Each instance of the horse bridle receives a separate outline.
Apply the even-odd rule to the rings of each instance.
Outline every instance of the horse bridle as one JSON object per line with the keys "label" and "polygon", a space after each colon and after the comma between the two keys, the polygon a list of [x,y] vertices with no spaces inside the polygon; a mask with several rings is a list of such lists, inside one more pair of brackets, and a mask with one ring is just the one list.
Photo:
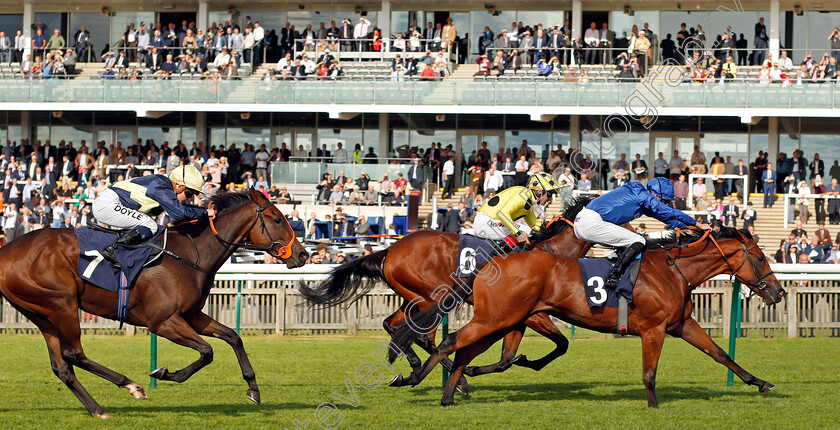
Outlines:
{"label": "horse bridle", "polygon": [[[737,269],[733,270],[732,275],[733,276],[743,283],[753,287],[760,291],[766,289],[768,285],[764,279],[775,274],[772,270],[762,275],[749,255],[749,251],[753,249],[761,249],[758,245],[754,245],[749,248],[742,242],[741,244],[745,257]],[[750,283],[745,281],[736,275],[735,275],[748,260],[757,280],[757,284]],[[725,256],[724,258],[727,262],[729,264]]]}
{"label": "horse bridle", "polygon": [[[694,243],[699,243],[707,238],[710,239],[720,253],[730,270],[730,276],[749,286],[753,287],[760,291],[766,289],[768,285],[765,278],[775,274],[772,270],[762,275],[750,256],[749,251],[753,249],[761,249],[756,243],[748,249],[744,243],[739,241],[744,253],[744,258],[736,269],[732,265],[715,238],[711,235],[711,231],[706,231],[701,239]],[[736,274],[748,260],[757,279],[757,283],[747,282]],[[666,249],[666,253],[674,266],[689,286],[691,285],[677,265],[675,260]],[[679,229],[676,234],[679,236]]]}
{"label": "horse bridle", "polygon": [[[260,251],[267,252],[274,257],[286,260],[292,256],[292,247],[295,242],[294,236],[286,245],[279,241],[275,241],[265,223],[262,213],[274,205],[261,206],[255,201],[258,207],[255,213],[255,217],[247,231],[245,242],[231,242],[221,237],[215,227],[214,222],[215,215],[208,217],[211,229],[217,239],[228,247],[241,248],[248,250]],[[267,246],[259,245],[254,244],[247,240],[249,234],[256,224],[258,220],[261,222],[261,227],[267,234],[271,244]],[[284,221],[289,230],[293,230],[287,218],[281,214],[280,216]]]}

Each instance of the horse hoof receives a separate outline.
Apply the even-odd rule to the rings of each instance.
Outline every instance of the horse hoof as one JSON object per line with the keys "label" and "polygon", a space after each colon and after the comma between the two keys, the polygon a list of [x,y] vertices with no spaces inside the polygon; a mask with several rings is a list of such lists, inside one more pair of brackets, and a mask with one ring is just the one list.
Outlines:
{"label": "horse hoof", "polygon": [[458,385],[457,387],[456,385],[456,390],[460,393],[465,396],[468,396],[469,394],[469,386],[467,385]]}
{"label": "horse hoof", "polygon": [[452,399],[443,399],[441,402],[441,406],[447,407],[448,406],[453,406],[454,404],[454,400]]}
{"label": "horse hoof", "polygon": [[260,399],[260,395],[259,391],[255,390],[248,390],[247,392],[247,396],[250,400],[256,404],[260,404],[261,403]]}
{"label": "horse hoof", "polygon": [[165,375],[168,373],[168,369],[164,367],[161,367],[149,374],[150,377],[161,380],[164,379]]}
{"label": "horse hoof", "polygon": [[129,390],[132,397],[136,399],[140,399],[145,400],[149,398],[143,387],[136,383],[132,383],[122,387]]}
{"label": "horse hoof", "polygon": [[511,359],[510,363],[516,365],[522,366],[522,363],[526,363],[528,361],[525,355],[518,355]]}
{"label": "horse hoof", "polygon": [[759,389],[760,392],[764,393],[769,391],[775,388],[775,385],[771,383],[765,381],[765,382]]}
{"label": "horse hoof", "polygon": [[399,387],[403,385],[404,377],[400,374],[396,374],[389,383],[388,385],[394,387]]}
{"label": "horse hoof", "polygon": [[102,412],[104,413],[94,415],[94,418],[103,419],[109,419],[113,418],[113,416],[105,412]]}

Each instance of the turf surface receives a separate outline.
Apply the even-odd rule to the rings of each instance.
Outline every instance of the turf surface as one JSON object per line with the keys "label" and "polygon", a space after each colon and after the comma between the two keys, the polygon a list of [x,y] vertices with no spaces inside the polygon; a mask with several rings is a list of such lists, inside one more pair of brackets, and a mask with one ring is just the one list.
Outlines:
{"label": "turf surface", "polygon": [[[568,353],[540,372],[516,367],[505,373],[469,379],[472,391],[469,398],[456,394],[455,407],[439,407],[441,376],[437,370],[419,387],[397,389],[385,386],[393,373],[386,370],[380,386],[364,390],[357,381],[357,370],[361,380],[375,386],[382,366],[372,355],[385,338],[380,336],[340,337],[248,337],[244,339],[261,387],[262,405],[254,405],[245,398],[246,387],[231,349],[220,341],[210,340],[215,350],[215,361],[182,385],[164,382],[149,390],[150,400],[135,400],[125,391],[85,372],[76,370],[81,382],[115,419],[102,421],[91,418],[76,399],[51,372],[44,342],[40,336],[0,336],[0,428],[130,428],[134,429],[297,428],[309,418],[308,429],[322,428],[314,421],[318,405],[331,401],[338,410],[325,406],[318,411],[326,428],[560,428],[564,429],[639,428],[840,428],[840,412],[835,408],[840,392],[840,339],[826,338],[804,339],[739,339],[736,361],[757,376],[778,385],[765,395],[737,381],[735,387],[725,387],[726,369],[680,339],[666,339],[657,379],[660,410],[647,409],[641,377],[641,347],[638,339],[613,340],[605,337],[574,340]],[[89,357],[126,375],[148,388],[149,337],[84,337],[83,342]],[[188,364],[198,354],[161,340],[159,364],[173,370]],[[528,336],[520,349],[533,359],[549,351],[553,345],[541,338]],[[499,352],[498,345],[475,361],[480,364],[495,362]],[[407,364],[401,359],[395,367],[406,374]]]}

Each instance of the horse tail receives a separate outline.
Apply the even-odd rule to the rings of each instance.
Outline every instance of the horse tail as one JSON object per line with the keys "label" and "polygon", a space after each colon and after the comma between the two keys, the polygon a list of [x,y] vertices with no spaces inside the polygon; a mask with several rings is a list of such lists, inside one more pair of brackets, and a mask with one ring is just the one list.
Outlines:
{"label": "horse tail", "polygon": [[299,282],[299,289],[303,297],[315,304],[321,304],[332,306],[355,301],[373,288],[376,282],[387,282],[383,271],[384,263],[388,250],[386,249],[381,251],[346,262],[332,270],[326,279],[311,287],[303,282]]}
{"label": "horse tail", "polygon": [[474,275],[463,281],[456,281],[455,285],[449,294],[437,301],[434,306],[417,314],[411,314],[406,311],[406,318],[405,322],[396,328],[392,336],[392,344],[400,350],[404,351],[419,338],[435,330],[441,320],[443,315],[448,313],[465,302],[466,298],[471,295],[474,282],[476,278]]}

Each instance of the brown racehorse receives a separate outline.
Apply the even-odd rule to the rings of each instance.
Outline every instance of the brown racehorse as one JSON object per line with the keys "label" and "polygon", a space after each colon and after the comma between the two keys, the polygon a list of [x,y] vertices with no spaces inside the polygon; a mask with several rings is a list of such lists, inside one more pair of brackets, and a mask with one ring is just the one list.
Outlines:
{"label": "brown racehorse", "polygon": [[[392,334],[395,327],[405,322],[405,312],[417,313],[433,306],[442,296],[450,291],[455,282],[454,276],[458,263],[459,236],[432,230],[420,230],[406,236],[384,250],[343,264],[335,269],[327,279],[313,289],[302,283],[300,288],[302,295],[312,302],[318,304],[335,305],[354,301],[369,291],[377,281],[384,281],[405,300],[400,308],[383,322],[385,330]],[[466,370],[467,376],[475,376],[487,373],[504,371],[513,364],[538,370],[565,353],[568,347],[568,342],[547,314],[537,314],[512,329],[504,339],[501,360],[495,364]],[[577,239],[569,222],[592,199],[579,197],[564,213],[562,217],[550,223],[538,234],[532,237],[533,249],[545,251],[560,256],[583,257],[593,244]],[[523,356],[515,356],[526,326],[554,341],[557,347],[543,358],[532,361]],[[422,361],[408,346],[403,352],[414,370],[419,371]],[[433,330],[429,335],[418,340],[418,344],[430,354],[435,350]],[[464,393],[468,390],[466,382],[462,377],[458,389]],[[449,359],[443,361],[444,367],[452,367]]]}
{"label": "brown racehorse", "polygon": [[[659,407],[654,389],[657,365],[666,333],[682,338],[730,369],[746,383],[757,386],[761,392],[769,391],[774,385],[757,378],[742,369],[717,345],[691,316],[692,311],[691,290],[719,273],[731,274],[758,294],[770,305],[780,302],[784,291],[772,272],[763,253],[748,234],[727,227],[718,232],[702,234],[684,231],[681,239],[692,244],[681,247],[675,238],[649,242],[649,246],[658,248],[644,252],[628,318],[628,333],[641,336],[643,356],[643,378],[650,407]],[[509,330],[536,313],[548,313],[578,326],[607,333],[615,331],[618,311],[614,308],[589,308],[577,260],[559,257],[541,251],[512,255],[498,264],[502,267],[501,274],[492,284],[479,275],[475,277],[472,287],[467,283],[458,286],[452,291],[456,298],[463,298],[471,293],[474,298],[474,317],[466,326],[445,338],[437,350],[426,362],[421,373],[404,379],[398,374],[394,381],[399,385],[416,385],[433,369],[442,358],[456,351],[455,368],[445,387],[441,405],[452,405],[455,384],[469,362],[498,340]],[[410,319],[410,323],[397,329],[394,337],[397,347],[403,347],[420,335],[413,327],[430,327],[447,309],[443,304],[452,300],[441,300],[438,305]]]}
{"label": "brown racehorse", "polygon": [[[151,332],[199,352],[200,358],[182,370],[171,372],[162,367],[151,375],[162,380],[182,382],[212,361],[213,349],[201,336],[211,336],[222,339],[233,347],[248,387],[247,396],[257,404],[261,400],[254,373],[238,334],[201,312],[213,283],[214,275],[235,249],[242,247],[265,251],[283,260],[289,268],[304,266],[308,257],[282,213],[260,193],[252,189],[249,193],[216,195],[209,200],[217,212],[215,220],[206,218],[169,229],[167,249],[186,260],[182,261],[167,255],[143,270],[130,291],[126,323],[148,327]],[[144,389],[134,381],[91,360],[84,354],[80,340],[79,309],[110,319],[116,319],[118,295],[84,282],[76,271],[80,249],[73,229],[45,229],[26,234],[0,249],[0,291],[12,305],[39,328],[47,343],[53,371],[77,397],[93,416],[103,418],[110,417],[77,380],[73,367],[88,371],[130,391],[135,398],[147,398]],[[191,267],[187,261],[197,264],[203,271]]]}

